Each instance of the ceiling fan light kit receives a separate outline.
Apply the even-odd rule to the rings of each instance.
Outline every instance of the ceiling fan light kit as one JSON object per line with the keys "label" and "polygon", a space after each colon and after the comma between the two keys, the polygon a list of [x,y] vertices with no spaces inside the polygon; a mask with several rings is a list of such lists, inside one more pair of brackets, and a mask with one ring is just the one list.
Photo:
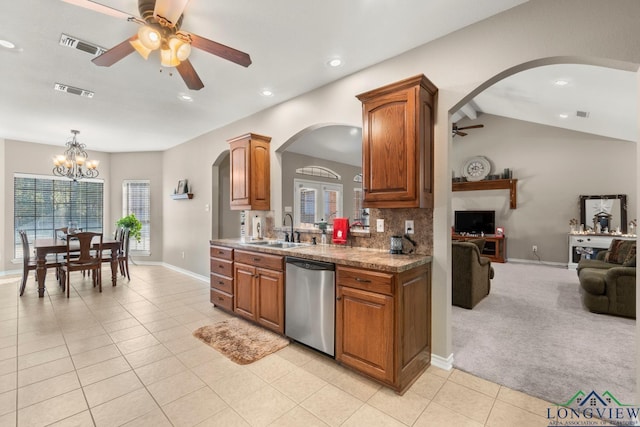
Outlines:
{"label": "ceiling fan light kit", "polygon": [[189,89],[198,90],[205,87],[188,59],[190,55],[192,46],[240,65],[247,67],[252,63],[248,54],[197,35],[180,30],[183,17],[183,12],[189,0],[138,0],[138,7],[141,18],[130,16],[125,13],[104,5],[100,5],[90,0],[62,0],[69,3],[115,17],[124,18],[128,21],[137,23],[141,25],[136,35],[110,49],[91,61],[100,66],[111,66],[136,50],[146,61],[152,51],[160,49],[160,62],[163,67],[176,67],[180,75]]}

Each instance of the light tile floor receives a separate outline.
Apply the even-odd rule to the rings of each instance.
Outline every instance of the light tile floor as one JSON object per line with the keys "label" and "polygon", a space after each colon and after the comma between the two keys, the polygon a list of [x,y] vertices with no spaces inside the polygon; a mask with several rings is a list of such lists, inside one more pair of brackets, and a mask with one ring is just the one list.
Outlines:
{"label": "light tile floor", "polygon": [[0,278],[0,426],[306,426],[547,426],[551,422],[545,418],[548,403],[457,370],[449,372],[431,366],[402,397],[338,365],[335,361],[295,344],[250,365],[240,367],[193,337],[191,332],[201,326],[225,319],[228,315],[210,305],[208,284],[164,267],[131,265],[132,282],[120,279],[116,288],[108,286],[106,270],[102,295],[77,273],[73,275],[71,298],[67,299],[55,283],[52,272],[48,273],[48,290],[44,298],[38,298],[35,282],[31,274],[24,296],[18,297],[19,276]]}

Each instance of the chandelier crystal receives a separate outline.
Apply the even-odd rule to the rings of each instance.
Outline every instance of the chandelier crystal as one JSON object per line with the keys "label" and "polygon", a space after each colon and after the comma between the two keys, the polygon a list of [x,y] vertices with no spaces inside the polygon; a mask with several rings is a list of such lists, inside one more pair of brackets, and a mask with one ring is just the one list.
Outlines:
{"label": "chandelier crystal", "polygon": [[53,174],[62,177],[66,177],[75,181],[86,178],[96,178],[99,174],[97,168],[100,161],[94,160],[88,160],[88,156],[85,150],[86,145],[77,141],[77,136],[80,132],[77,130],[70,130],[73,135],[66,143],[67,148],[63,154],[55,156],[53,160],[54,167]]}

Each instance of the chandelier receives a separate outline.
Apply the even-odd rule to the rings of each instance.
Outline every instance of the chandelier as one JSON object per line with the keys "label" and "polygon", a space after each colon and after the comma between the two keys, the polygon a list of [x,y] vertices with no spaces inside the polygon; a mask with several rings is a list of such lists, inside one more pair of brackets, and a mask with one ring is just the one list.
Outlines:
{"label": "chandelier", "polygon": [[77,136],[80,132],[77,130],[71,130],[73,136],[67,140],[66,145],[67,149],[65,150],[64,154],[55,156],[53,160],[54,165],[53,174],[58,176],[70,178],[74,181],[85,178],[96,178],[99,174],[97,169],[99,162],[96,160],[90,161],[85,150],[86,145],[77,141]]}

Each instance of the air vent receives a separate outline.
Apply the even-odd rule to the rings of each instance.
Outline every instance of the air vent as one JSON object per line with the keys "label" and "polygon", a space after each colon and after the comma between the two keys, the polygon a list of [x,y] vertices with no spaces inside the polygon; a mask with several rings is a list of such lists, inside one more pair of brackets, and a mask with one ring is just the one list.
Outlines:
{"label": "air vent", "polygon": [[54,88],[55,90],[72,94],[84,97],[91,98],[94,96],[94,92],[84,89],[79,88],[58,83],[55,83]]}
{"label": "air vent", "polygon": [[78,38],[62,33],[60,39],[60,45],[67,47],[74,48],[88,53],[94,56],[98,56],[107,51],[106,49],[97,45],[84,41],[78,39]]}
{"label": "air vent", "polygon": [[588,118],[590,114],[589,112],[583,111],[578,110],[576,113],[577,117],[586,118]]}

